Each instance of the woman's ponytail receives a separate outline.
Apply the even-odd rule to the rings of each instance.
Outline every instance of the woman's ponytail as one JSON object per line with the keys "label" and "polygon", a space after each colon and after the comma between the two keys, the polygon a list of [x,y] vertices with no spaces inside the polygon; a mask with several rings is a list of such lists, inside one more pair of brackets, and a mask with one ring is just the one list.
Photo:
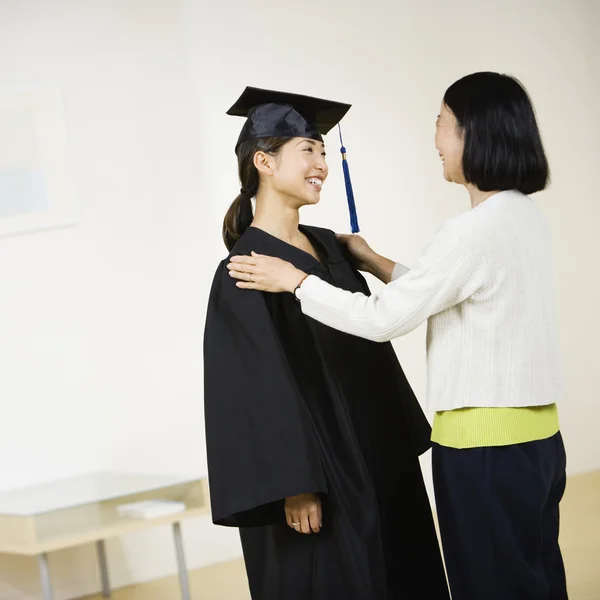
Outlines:
{"label": "woman's ponytail", "polygon": [[242,189],[229,208],[224,218],[222,231],[223,239],[228,251],[230,251],[253,221],[252,200],[252,196],[246,190]]}

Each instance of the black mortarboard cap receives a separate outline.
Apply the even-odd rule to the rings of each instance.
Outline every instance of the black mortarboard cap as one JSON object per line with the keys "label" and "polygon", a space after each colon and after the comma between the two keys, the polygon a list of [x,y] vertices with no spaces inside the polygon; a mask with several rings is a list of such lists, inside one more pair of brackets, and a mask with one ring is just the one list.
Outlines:
{"label": "black mortarboard cap", "polygon": [[[299,137],[323,141],[322,135],[326,134],[339,123],[352,105],[302,95],[251,87],[247,87],[231,108],[227,111],[227,115],[245,117],[246,121],[236,144],[236,153],[240,144],[249,140],[269,137],[292,138]],[[342,162],[351,221],[351,228],[354,234],[359,231],[353,192],[346,157],[346,150],[342,144]]]}
{"label": "black mortarboard cap", "polygon": [[322,137],[338,124],[351,107],[347,104],[301,95],[251,87],[247,87],[233,106],[227,111],[228,115],[247,118],[235,148],[245,141],[267,137],[280,137],[285,138],[302,137],[322,141]]}

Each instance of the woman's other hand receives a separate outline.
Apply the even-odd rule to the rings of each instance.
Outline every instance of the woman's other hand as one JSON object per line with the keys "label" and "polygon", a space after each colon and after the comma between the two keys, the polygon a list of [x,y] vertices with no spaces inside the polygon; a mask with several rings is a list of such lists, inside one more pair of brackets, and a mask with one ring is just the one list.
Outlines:
{"label": "woman's other hand", "polygon": [[350,235],[344,234],[338,234],[337,238],[340,243],[346,246],[352,258],[357,269],[363,271],[373,273],[373,264],[377,256],[375,252],[361,236],[354,234]]}
{"label": "woman's other hand", "polygon": [[321,501],[318,495],[313,493],[306,493],[291,497],[285,499],[285,511],[287,524],[296,531],[303,534],[318,533],[322,526],[322,508]]}
{"label": "woman's other hand", "polygon": [[274,293],[285,292],[293,293],[306,274],[295,267],[290,263],[278,258],[262,255],[252,252],[251,256],[232,256],[227,266],[232,277],[239,280],[236,284],[240,288],[270,292]]}
{"label": "woman's other hand", "polygon": [[358,270],[368,272],[376,277],[386,284],[390,282],[395,265],[394,262],[376,253],[361,236],[357,235],[338,234],[337,237],[339,242],[347,247],[352,258],[355,266]]}

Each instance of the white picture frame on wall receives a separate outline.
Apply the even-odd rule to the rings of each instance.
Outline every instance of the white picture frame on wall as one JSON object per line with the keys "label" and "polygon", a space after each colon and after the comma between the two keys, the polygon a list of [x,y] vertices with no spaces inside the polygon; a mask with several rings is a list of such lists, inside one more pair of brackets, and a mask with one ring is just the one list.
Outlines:
{"label": "white picture frame on wall", "polygon": [[36,89],[5,90],[0,88],[0,236],[12,235],[74,225],[79,222],[79,212],[76,201],[75,188],[69,156],[62,96],[58,88],[45,87]]}

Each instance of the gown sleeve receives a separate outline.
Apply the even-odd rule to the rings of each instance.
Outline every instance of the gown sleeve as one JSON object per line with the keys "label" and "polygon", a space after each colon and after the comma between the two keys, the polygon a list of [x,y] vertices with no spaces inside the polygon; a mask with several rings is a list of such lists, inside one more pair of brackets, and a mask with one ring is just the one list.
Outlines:
{"label": "gown sleeve", "polygon": [[316,442],[305,406],[279,341],[262,293],[237,289],[223,261],[217,270],[210,295],[204,338],[204,405],[208,468],[213,523],[230,526],[262,526],[286,520],[283,508],[285,498],[303,493],[326,493],[327,489]]}

